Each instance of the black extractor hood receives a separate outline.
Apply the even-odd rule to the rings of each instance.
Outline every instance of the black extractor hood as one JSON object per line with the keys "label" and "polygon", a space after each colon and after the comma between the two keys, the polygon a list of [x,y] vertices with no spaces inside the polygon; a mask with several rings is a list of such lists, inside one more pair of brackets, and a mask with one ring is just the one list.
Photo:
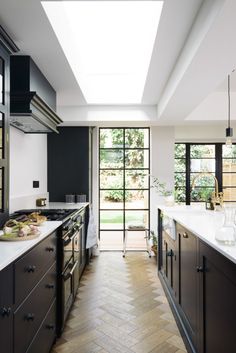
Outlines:
{"label": "black extractor hood", "polygon": [[10,61],[10,124],[13,126],[26,133],[43,133],[58,132],[57,127],[62,121],[56,113],[56,92],[31,58],[30,56],[12,55]]}

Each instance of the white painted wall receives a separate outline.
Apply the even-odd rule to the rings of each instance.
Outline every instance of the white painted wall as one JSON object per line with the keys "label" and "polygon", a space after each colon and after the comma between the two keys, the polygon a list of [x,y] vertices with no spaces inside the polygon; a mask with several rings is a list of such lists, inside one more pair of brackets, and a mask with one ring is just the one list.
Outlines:
{"label": "white painted wall", "polygon": [[64,123],[63,125],[71,125],[73,126],[78,125],[82,125],[89,126],[87,125],[102,126],[106,125],[109,126],[124,126],[125,124],[137,126],[144,124],[156,123],[157,121],[156,106],[152,105],[134,106],[121,106],[123,105],[115,106],[109,106],[89,105],[87,106],[58,106],[57,111],[58,115],[63,119]]}
{"label": "white painted wall", "polygon": [[[174,185],[174,154],[175,132],[174,127],[151,127],[151,145],[150,143],[151,151],[151,175],[155,176],[162,182],[166,182],[168,189],[173,189]],[[158,196],[154,189],[151,188],[150,195],[150,229],[155,231],[156,234],[157,228],[157,205],[163,202],[163,197]]]}
{"label": "white painted wall", "polygon": [[[18,208],[31,207],[35,207],[35,199],[39,197],[47,195],[47,135],[43,134],[25,134],[11,126],[10,131],[10,210],[11,212]],[[33,188],[33,180],[39,180],[40,188]]]}
{"label": "white painted wall", "polygon": [[[204,125],[206,124],[199,126],[176,126],[175,129],[175,138],[176,142],[225,142],[225,134],[226,122],[225,124],[221,124],[216,126],[214,125]],[[236,142],[236,138],[234,136],[233,141]]]}

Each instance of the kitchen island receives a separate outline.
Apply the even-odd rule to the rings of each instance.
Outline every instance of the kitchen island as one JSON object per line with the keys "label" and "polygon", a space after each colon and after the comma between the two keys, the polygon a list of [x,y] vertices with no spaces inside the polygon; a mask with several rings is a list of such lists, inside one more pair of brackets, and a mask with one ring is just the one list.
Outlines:
{"label": "kitchen island", "polygon": [[235,333],[236,323],[236,246],[228,246],[218,242],[215,238],[216,230],[222,225],[224,216],[222,212],[207,211],[201,206],[176,206],[172,207],[158,206],[158,271],[160,279],[164,288],[189,352],[200,353],[236,353]]}

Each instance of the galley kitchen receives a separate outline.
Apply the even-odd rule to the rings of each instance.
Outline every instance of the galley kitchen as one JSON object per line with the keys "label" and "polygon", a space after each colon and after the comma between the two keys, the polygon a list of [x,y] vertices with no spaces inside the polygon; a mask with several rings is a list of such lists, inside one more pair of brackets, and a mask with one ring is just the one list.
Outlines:
{"label": "galley kitchen", "polygon": [[236,307],[236,97],[236,83],[235,0],[127,0],[88,1],[78,0],[0,0],[0,353],[235,353]]}

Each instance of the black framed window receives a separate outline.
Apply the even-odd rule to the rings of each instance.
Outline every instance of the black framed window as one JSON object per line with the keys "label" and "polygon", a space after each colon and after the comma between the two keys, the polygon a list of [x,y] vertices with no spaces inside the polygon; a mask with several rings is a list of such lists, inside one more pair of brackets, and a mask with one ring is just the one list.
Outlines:
{"label": "black framed window", "polygon": [[227,201],[236,201],[236,145],[231,146],[222,145],[222,181],[224,196],[224,200]]}
{"label": "black framed window", "polygon": [[[130,223],[138,224],[144,224],[148,230],[150,227],[150,183],[149,179],[150,171],[150,132],[149,128],[99,128],[99,228],[100,238],[107,233],[112,231],[110,237],[116,237],[122,248],[124,233]],[[112,246],[112,238],[111,240],[111,248]]]}
{"label": "black framed window", "polygon": [[[176,201],[188,204],[192,202],[203,202],[210,197],[214,189],[215,184],[213,178],[204,174],[209,172],[216,176],[219,184],[219,191],[224,191],[224,201],[229,202],[236,202],[236,145],[229,147],[222,143],[175,143],[175,195]],[[192,188],[193,179],[195,186],[194,191]]]}

